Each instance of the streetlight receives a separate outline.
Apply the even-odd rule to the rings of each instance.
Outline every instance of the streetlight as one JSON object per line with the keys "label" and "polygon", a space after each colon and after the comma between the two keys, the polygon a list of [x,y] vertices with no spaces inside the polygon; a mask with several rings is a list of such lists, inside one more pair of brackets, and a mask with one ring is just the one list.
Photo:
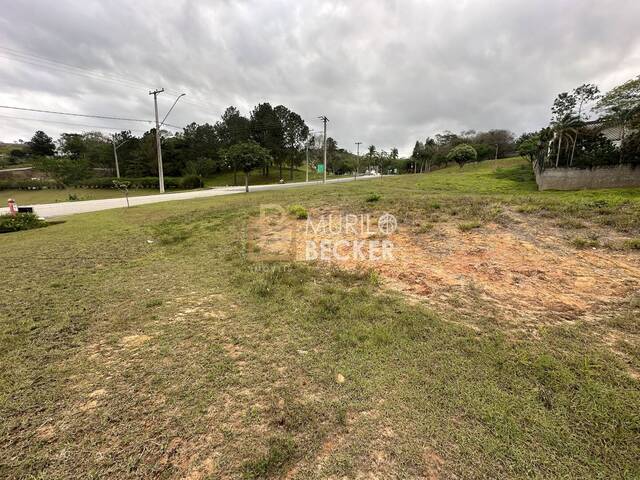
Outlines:
{"label": "streetlight", "polygon": [[155,120],[156,124],[156,142],[158,166],[159,187],[160,193],[165,193],[162,156],[161,149],[160,126],[163,125],[168,116],[171,112],[180,98],[186,95],[185,93],[180,94],[176,99],[160,124],[158,115],[157,94],[164,92],[164,88],[163,88],[148,92],[154,97]]}

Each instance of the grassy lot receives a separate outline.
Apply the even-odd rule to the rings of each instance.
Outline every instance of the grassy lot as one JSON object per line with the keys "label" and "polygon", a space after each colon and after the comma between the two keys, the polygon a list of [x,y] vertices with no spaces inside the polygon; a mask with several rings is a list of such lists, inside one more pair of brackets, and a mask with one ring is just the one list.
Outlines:
{"label": "grassy lot", "polygon": [[[38,230],[2,235],[3,293],[0,303],[0,477],[7,478],[374,478],[636,478],[640,477],[640,325],[640,296],[625,299],[625,307],[601,325],[585,318],[542,326],[533,336],[507,330],[479,305],[473,323],[452,304],[445,312],[384,287],[375,271],[347,271],[305,263],[263,263],[251,261],[246,252],[247,225],[257,217],[259,203],[301,204],[309,209],[336,208],[355,213],[392,211],[403,225],[415,221],[496,222],[496,204],[539,221],[555,221],[583,234],[601,228],[630,237],[640,237],[640,190],[559,193],[534,191],[525,162],[513,160],[452,168],[429,174],[154,205],[69,217],[66,222]],[[613,351],[606,334],[616,332],[624,358]]]}
{"label": "grassy lot", "polygon": [[[3,204],[9,198],[13,198],[19,206],[72,201],[94,200],[99,199],[114,198],[123,196],[119,191],[111,189],[94,189],[72,188],[64,189],[28,190],[4,190],[0,192],[3,198]],[[137,189],[133,189],[128,193],[132,196],[156,194],[158,190]]]}
{"label": "grassy lot", "polygon": [[[29,205],[47,203],[65,202],[73,199],[82,200],[90,200],[121,197],[120,193],[112,189],[90,189],[68,188],[61,190],[5,190],[0,192],[4,199],[12,198],[16,200],[19,205]],[[278,169],[271,169],[269,176],[264,176],[257,170],[250,175],[250,185],[258,185],[278,183],[280,179]],[[215,187],[233,185],[233,172],[222,174],[205,179],[205,187]],[[157,190],[134,189],[130,190],[130,196],[157,194]],[[305,181],[305,171],[295,169],[293,182],[300,182]],[[309,180],[321,180],[323,175],[310,171]],[[238,173],[238,185],[244,185],[243,173]],[[283,171],[285,181],[289,183],[289,170]],[[332,174],[327,178],[335,178]]]}

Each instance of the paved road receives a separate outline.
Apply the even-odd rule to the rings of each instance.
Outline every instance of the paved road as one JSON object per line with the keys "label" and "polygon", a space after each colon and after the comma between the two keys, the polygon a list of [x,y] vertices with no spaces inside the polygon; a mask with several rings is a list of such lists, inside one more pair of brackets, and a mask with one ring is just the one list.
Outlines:
{"label": "paved road", "polygon": [[[48,218],[126,207],[126,202],[124,197],[117,198],[44,204],[33,205],[34,212],[41,217]],[[173,193],[129,197],[129,202],[131,206],[171,201],[235,194],[244,192],[244,186],[224,187]],[[322,184],[321,180],[320,181],[303,182],[250,186],[250,192],[269,190],[276,190]],[[339,183],[353,181],[352,177],[327,180],[327,183]],[[358,177],[358,181],[379,178],[375,176]],[[8,207],[0,208],[0,214],[8,213]]]}

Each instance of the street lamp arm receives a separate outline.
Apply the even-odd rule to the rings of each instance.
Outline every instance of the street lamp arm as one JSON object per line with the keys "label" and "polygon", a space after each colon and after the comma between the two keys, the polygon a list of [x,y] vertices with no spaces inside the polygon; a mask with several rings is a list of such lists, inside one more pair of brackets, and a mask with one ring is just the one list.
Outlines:
{"label": "street lamp arm", "polygon": [[187,94],[183,93],[178,96],[169,110],[165,116],[160,124],[160,126],[164,125],[167,118],[177,103],[179,99],[186,95]]}

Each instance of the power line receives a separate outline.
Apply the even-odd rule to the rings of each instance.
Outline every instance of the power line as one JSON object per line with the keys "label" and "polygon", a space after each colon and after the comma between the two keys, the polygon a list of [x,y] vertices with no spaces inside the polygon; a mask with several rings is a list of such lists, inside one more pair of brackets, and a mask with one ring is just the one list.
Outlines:
{"label": "power line", "polygon": [[52,123],[71,126],[83,127],[114,130],[120,131],[124,130],[128,131],[141,133],[145,133],[146,131],[134,129],[127,128],[96,125],[83,124],[43,119],[30,118],[14,116],[6,115],[0,115],[0,118],[6,118],[43,123]]}
{"label": "power line", "polygon": [[138,119],[121,117],[117,117],[101,115],[83,114],[66,112],[54,111],[20,107],[0,105],[0,108],[8,109],[52,114],[72,116],[79,117],[96,118],[114,120],[137,122],[150,123],[154,123],[150,120]]}

